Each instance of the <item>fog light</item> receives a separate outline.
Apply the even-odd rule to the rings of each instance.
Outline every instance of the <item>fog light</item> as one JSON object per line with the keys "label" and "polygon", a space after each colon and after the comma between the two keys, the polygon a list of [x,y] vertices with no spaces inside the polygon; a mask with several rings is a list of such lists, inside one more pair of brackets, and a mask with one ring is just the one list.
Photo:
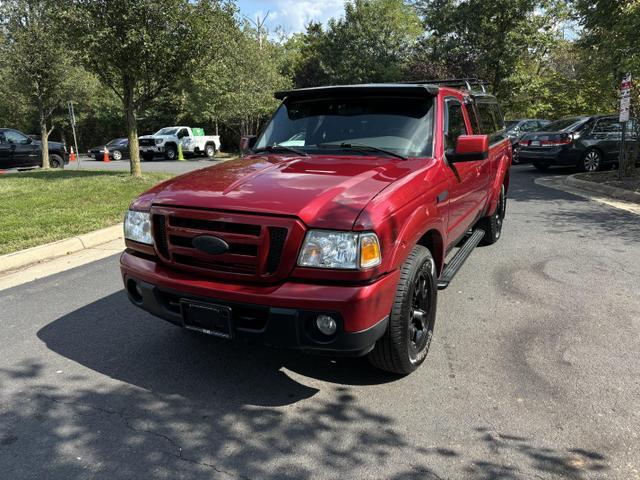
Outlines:
{"label": "fog light", "polygon": [[326,315],[318,315],[316,321],[316,325],[319,331],[325,335],[330,336],[334,334],[337,328],[337,324],[335,320],[330,316]]}

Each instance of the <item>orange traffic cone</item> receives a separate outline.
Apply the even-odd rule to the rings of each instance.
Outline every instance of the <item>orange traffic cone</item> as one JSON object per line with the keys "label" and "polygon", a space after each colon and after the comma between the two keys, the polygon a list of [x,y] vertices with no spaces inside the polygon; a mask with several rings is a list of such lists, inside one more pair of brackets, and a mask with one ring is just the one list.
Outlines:
{"label": "orange traffic cone", "polygon": [[109,153],[107,148],[105,146],[103,156],[103,162],[107,163],[110,162]]}
{"label": "orange traffic cone", "polygon": [[71,162],[75,162],[76,160],[76,155],[74,151],[73,147],[70,147],[70,157],[69,161]]}

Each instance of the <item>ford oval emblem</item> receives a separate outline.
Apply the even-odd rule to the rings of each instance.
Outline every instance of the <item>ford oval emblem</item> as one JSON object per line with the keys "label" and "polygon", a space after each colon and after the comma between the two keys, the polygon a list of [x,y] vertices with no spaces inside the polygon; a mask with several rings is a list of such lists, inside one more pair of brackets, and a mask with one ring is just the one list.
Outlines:
{"label": "ford oval emblem", "polygon": [[204,253],[211,255],[217,255],[225,253],[229,251],[229,245],[223,240],[217,237],[204,235],[206,236],[199,236],[193,239],[192,242],[193,246],[198,250]]}

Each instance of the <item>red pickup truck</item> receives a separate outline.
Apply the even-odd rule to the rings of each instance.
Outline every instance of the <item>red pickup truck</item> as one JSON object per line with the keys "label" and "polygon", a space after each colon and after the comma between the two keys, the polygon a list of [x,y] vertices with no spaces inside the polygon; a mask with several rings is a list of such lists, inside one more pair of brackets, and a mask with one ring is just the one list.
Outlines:
{"label": "red pickup truck", "polygon": [[367,355],[376,367],[406,375],[423,363],[432,338],[438,289],[445,288],[477,244],[492,244],[499,239],[505,210],[512,153],[496,99],[465,82],[437,82],[335,86],[293,90],[275,94],[283,102],[259,137],[243,138],[243,158],[173,178],[147,191],[132,203],[125,219],[126,250],[119,261],[127,294],[135,305],[178,326],[220,337],[245,339],[272,346],[331,355]]}

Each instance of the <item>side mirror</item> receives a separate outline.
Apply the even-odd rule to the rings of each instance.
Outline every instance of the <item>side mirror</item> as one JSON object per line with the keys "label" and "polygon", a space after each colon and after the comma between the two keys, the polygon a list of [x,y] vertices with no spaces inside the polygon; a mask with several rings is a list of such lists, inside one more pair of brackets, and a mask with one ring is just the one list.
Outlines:
{"label": "side mirror", "polygon": [[460,135],[457,140],[455,150],[454,152],[447,152],[447,159],[452,163],[479,161],[487,159],[489,150],[489,137],[486,135]]}
{"label": "side mirror", "polygon": [[239,147],[241,156],[243,156],[254,147],[257,141],[257,136],[253,135],[243,136],[240,139],[240,143]]}

